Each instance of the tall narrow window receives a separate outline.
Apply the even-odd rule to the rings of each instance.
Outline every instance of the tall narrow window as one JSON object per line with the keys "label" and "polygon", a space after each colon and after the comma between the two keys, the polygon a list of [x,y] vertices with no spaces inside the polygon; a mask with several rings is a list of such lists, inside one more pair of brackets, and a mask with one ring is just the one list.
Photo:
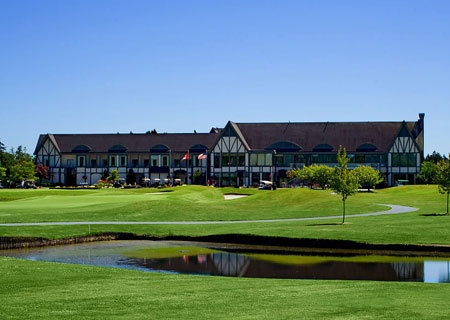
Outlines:
{"label": "tall narrow window", "polygon": [[127,156],[122,155],[121,157],[120,155],[120,166],[122,167],[126,167],[127,165]]}
{"label": "tall narrow window", "polygon": [[169,166],[169,156],[162,156],[162,166],[166,167]]}
{"label": "tall narrow window", "polygon": [[86,157],[84,156],[78,156],[77,159],[77,166],[80,167],[84,167],[86,162],[85,159],[86,161]]}

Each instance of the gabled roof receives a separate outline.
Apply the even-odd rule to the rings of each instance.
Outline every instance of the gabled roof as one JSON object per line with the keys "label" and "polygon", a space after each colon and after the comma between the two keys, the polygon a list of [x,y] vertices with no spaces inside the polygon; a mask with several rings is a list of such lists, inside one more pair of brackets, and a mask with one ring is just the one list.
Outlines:
{"label": "gabled roof", "polygon": [[35,151],[35,155],[47,138],[51,139],[61,153],[72,153],[75,148],[80,145],[86,145],[90,147],[90,153],[107,153],[119,146],[123,146],[121,152],[132,153],[149,153],[151,148],[157,145],[165,145],[173,152],[187,152],[193,146],[200,144],[210,147],[217,137],[218,133],[175,133],[173,134],[41,134]]}
{"label": "gabled roof", "polygon": [[[333,151],[337,151],[340,145],[346,148],[347,152],[355,152],[360,146],[369,144],[377,147],[377,151],[382,152],[388,152],[389,149],[400,129],[403,122],[333,122],[311,123],[235,123],[246,142],[251,150],[263,150],[275,142],[286,141],[297,144],[302,147],[302,152],[313,152],[319,146],[329,145],[333,147]],[[415,122],[405,122],[410,131],[415,127]]]}

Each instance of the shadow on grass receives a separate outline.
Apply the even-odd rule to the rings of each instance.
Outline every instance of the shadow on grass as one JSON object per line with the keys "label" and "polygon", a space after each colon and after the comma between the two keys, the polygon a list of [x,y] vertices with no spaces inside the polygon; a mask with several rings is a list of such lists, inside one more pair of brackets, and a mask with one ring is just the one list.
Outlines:
{"label": "shadow on grass", "polygon": [[449,216],[450,214],[446,213],[431,213],[427,214],[421,214],[421,216]]}
{"label": "shadow on grass", "polygon": [[343,223],[341,222],[338,222],[334,223],[325,223],[309,224],[305,226],[337,226],[346,225],[353,224],[348,222]]}

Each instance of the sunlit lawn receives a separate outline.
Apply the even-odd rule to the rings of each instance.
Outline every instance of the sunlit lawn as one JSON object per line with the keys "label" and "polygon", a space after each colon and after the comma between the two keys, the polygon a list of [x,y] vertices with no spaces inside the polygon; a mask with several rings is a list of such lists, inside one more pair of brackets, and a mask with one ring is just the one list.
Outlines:
{"label": "sunlit lawn", "polygon": [[[125,270],[4,258],[0,258],[0,319],[269,319],[448,319],[448,309],[445,302],[450,295],[450,284],[438,284],[361,281],[333,281],[254,279],[156,274]],[[222,189],[190,186],[163,190],[170,192],[151,194],[162,190],[150,189],[126,190],[0,190],[0,223],[13,222],[72,221],[204,221],[270,219],[324,216],[340,216],[342,207],[341,199],[329,190],[289,189],[266,191],[251,189]],[[236,233],[299,238],[341,239],[375,243],[387,243],[450,244],[450,216],[439,215],[445,210],[445,197],[439,194],[436,186],[410,186],[357,194],[347,199],[347,222],[342,226],[340,218],[312,221],[287,221],[283,222],[197,225],[80,225],[62,226],[0,227],[0,236],[39,236],[49,238],[57,238],[105,232],[125,232],[154,235],[203,235]],[[381,204],[393,204],[417,207],[417,212],[369,217],[351,217],[352,214],[386,210]],[[248,194],[244,199],[224,200],[223,195],[230,192]]]}
{"label": "sunlit lawn", "polygon": [[[340,216],[342,212],[342,202],[339,196],[329,190],[291,189],[279,189],[275,191],[266,191],[254,189],[212,188],[197,186],[163,189],[51,190],[0,190],[0,223],[13,222],[92,221],[205,221],[274,219],[326,216]],[[10,227],[0,227],[0,236],[36,236],[54,238],[105,232],[126,232],[153,235],[202,235],[235,233],[305,238],[346,239],[364,242],[389,243],[450,244],[450,216],[438,215],[445,211],[445,196],[438,193],[436,186],[409,186],[377,190],[373,193],[361,192],[347,199],[347,213],[346,224],[340,225],[341,219],[260,223],[193,225],[101,225]],[[392,204],[412,206],[420,209],[410,213],[369,217],[351,217],[352,214],[386,210],[389,208],[380,204]],[[232,200],[224,200],[225,193],[241,193],[249,196]]]}
{"label": "sunlit lawn", "polygon": [[2,319],[182,319],[448,319],[447,299],[450,294],[450,284],[432,284],[364,281],[331,281],[263,279],[170,275],[86,266],[0,258],[0,314]]}

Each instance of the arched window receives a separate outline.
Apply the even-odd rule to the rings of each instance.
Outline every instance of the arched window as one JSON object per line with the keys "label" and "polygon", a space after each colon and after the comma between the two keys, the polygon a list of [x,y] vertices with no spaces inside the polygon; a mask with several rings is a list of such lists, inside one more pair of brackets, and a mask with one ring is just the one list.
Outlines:
{"label": "arched window", "polygon": [[313,149],[314,152],[330,152],[334,149],[333,146],[332,146],[328,144],[318,144],[320,145],[316,145]]}
{"label": "arched window", "polygon": [[118,145],[115,145],[109,148],[108,152],[113,153],[122,153],[127,151],[127,147],[125,147],[125,146],[121,144],[116,144]]}
{"label": "arched window", "polygon": [[297,152],[303,149],[302,148],[302,147],[297,144],[290,141],[279,141],[272,144],[265,148],[267,150],[275,150],[278,152]]}
{"label": "arched window", "polygon": [[74,149],[73,147],[72,152],[77,153],[87,153],[91,151],[91,149],[88,145],[84,145],[84,144],[82,145],[77,145]]}
{"label": "arched window", "polygon": [[366,143],[361,145],[355,150],[358,152],[374,152],[379,149],[375,145],[368,143]]}
{"label": "arched window", "polygon": [[166,153],[170,151],[170,148],[166,145],[162,144],[158,144],[153,146],[150,148],[150,153],[157,153],[161,154],[162,153]]}

